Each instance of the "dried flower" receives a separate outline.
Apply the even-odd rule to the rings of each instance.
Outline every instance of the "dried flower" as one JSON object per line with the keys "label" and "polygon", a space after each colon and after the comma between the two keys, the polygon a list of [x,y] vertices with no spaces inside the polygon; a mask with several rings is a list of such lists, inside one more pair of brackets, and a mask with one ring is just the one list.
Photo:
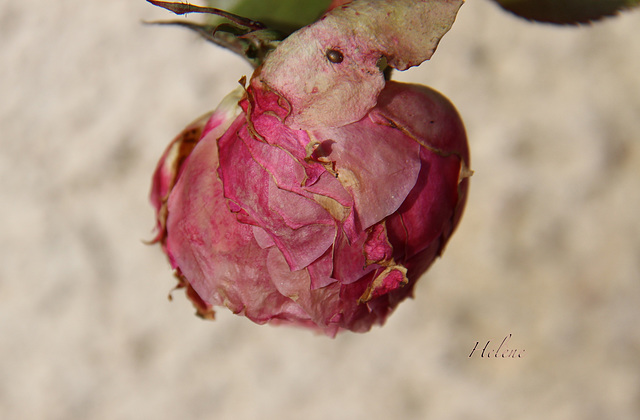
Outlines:
{"label": "dried flower", "polygon": [[[152,201],[157,211],[159,238],[182,285],[202,316],[213,317],[213,306],[224,306],[259,323],[283,323],[310,327],[334,336],[341,328],[361,332],[382,323],[399,302],[411,295],[416,281],[441,252],[460,218],[467,194],[469,157],[465,131],[454,106],[440,93],[423,86],[386,81],[383,75],[385,63],[402,69],[428,59],[455,16],[460,1],[388,1],[356,0],[286,38],[254,73],[248,84],[231,93],[215,111],[190,124],[171,144],[162,157],[153,178]],[[388,33],[398,20],[425,23],[414,17],[415,10],[396,9],[403,3],[433,8],[443,16],[442,8],[453,10],[447,25],[421,29],[428,42],[413,35],[392,41],[400,32]]]}

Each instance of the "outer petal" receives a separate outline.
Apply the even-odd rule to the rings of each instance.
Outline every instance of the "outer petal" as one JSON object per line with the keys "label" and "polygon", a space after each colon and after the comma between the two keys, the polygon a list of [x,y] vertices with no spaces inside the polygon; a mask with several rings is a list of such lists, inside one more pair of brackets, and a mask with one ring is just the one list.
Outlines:
{"label": "outer petal", "polygon": [[[402,70],[417,65],[430,58],[441,38],[450,28],[464,0],[357,0],[332,10],[317,22],[296,32],[283,41],[267,59],[261,71],[256,76],[284,96],[293,107],[285,122],[293,128],[311,129],[325,127],[337,127],[360,120],[374,107],[379,93],[384,87],[383,67],[388,63],[392,67]],[[338,51],[342,59],[337,62],[327,59],[327,52],[331,50]]]}
{"label": "outer petal", "polygon": [[157,166],[153,176],[150,198],[152,204],[156,210],[157,230],[157,234],[155,241],[163,242],[166,232],[165,232],[167,213],[167,202],[169,195],[175,184],[181,172],[182,166],[185,160],[190,154],[202,135],[205,125],[212,115],[213,111],[202,116],[195,120],[190,124],[172,141],[163,154]]}
{"label": "outer petal", "polygon": [[273,284],[267,268],[268,250],[263,249],[255,242],[251,226],[238,222],[234,214],[229,211],[227,201],[224,197],[222,184],[216,173],[218,156],[215,133],[211,132],[199,142],[192,153],[183,173],[171,194],[168,205],[167,236],[167,251],[173,265],[189,283],[201,299],[209,305],[224,305],[236,313],[242,313],[256,322],[262,323],[274,318],[297,318],[300,309],[287,297],[279,293]]}
{"label": "outer petal", "polygon": [[162,242],[164,238],[167,213],[167,202],[169,195],[182,172],[184,164],[196,145],[205,134],[212,132],[211,136],[215,137],[223,134],[241,111],[238,103],[244,91],[239,87],[225,97],[215,111],[210,112],[200,117],[187,126],[169,145],[163,154],[154,172],[150,197],[152,204],[156,210],[158,236],[155,240]]}
{"label": "outer petal", "polygon": [[[291,269],[295,271],[303,268],[322,256],[334,241],[336,229],[336,221],[328,211],[314,199],[312,194],[302,188],[306,178],[305,162],[299,160],[283,145],[272,145],[255,137],[251,132],[251,123],[239,118],[219,140],[220,161],[219,174],[223,183],[224,195],[233,204],[232,211],[238,213],[239,221],[260,227],[270,236],[272,241],[283,253]],[[319,164],[315,164],[323,173],[325,168]],[[281,125],[286,139],[287,128]],[[270,139],[279,139],[272,135]]]}
{"label": "outer petal", "polygon": [[423,146],[436,152],[441,155],[456,154],[469,166],[469,154],[467,140],[463,123],[457,111],[451,102],[439,92],[426,86],[389,81],[379,97],[377,105],[371,114],[371,118],[377,120],[381,118],[403,130]]}
{"label": "outer petal", "polygon": [[460,218],[466,197],[468,178],[471,174],[469,168],[469,155],[464,126],[453,105],[443,96],[435,90],[421,86],[390,82],[381,96],[376,112],[382,117],[392,122],[421,144],[420,159],[422,164],[416,185],[396,213],[387,220],[388,233],[394,245],[394,255],[396,259],[408,260],[435,242],[441,242],[434,256],[438,255]]}
{"label": "outer petal", "polygon": [[329,139],[335,142],[332,146],[328,159],[335,162],[335,169],[338,179],[354,198],[357,213],[361,228],[365,229],[396,211],[405,199],[415,184],[420,168],[420,144],[409,137],[403,131],[389,125],[387,121],[375,121],[368,117],[359,121],[339,128],[313,131],[314,137],[324,140]]}

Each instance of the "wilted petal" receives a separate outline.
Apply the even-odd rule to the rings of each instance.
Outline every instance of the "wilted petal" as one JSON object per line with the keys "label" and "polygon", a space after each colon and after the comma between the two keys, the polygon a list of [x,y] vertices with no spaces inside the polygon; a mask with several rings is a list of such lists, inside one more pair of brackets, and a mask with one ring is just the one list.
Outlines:
{"label": "wilted petal", "polygon": [[[470,172],[466,135],[456,110],[442,95],[428,88],[386,81],[382,76],[379,59],[383,56],[398,69],[429,57],[439,39],[451,23],[460,1],[361,0],[335,9],[325,18],[285,40],[255,73],[247,87],[236,92],[211,116],[194,122],[172,142],[157,166],[151,200],[157,211],[159,237],[182,286],[202,316],[212,317],[212,306],[224,306],[259,323],[283,323],[312,328],[333,336],[342,329],[363,332],[384,320],[401,301],[411,295],[417,280],[443,249],[458,222],[464,205]],[[406,35],[396,21],[421,25],[420,19],[412,15],[432,11],[415,34]]]}
{"label": "wilted petal", "polygon": [[[239,118],[219,140],[220,159],[219,174],[223,184],[224,196],[235,204],[234,210],[242,222],[261,227],[271,236],[274,243],[283,253],[292,270],[299,270],[320,257],[332,245],[336,228],[335,221],[325,209],[311,198],[279,187],[274,176],[267,170],[284,171],[281,180],[287,180],[286,175],[294,174],[293,170],[298,166],[293,159],[277,147],[269,145],[253,138],[249,133],[245,121]],[[265,159],[269,156],[279,156],[285,160],[272,162],[273,166],[265,167],[257,161],[252,151],[264,147],[271,148],[273,153],[265,152],[260,153]]]}
{"label": "wilted petal", "polygon": [[222,190],[222,185],[210,163],[217,161],[217,149],[214,135],[205,137],[193,151],[183,173],[171,194],[168,205],[169,216],[167,223],[167,251],[173,266],[178,268],[201,299],[210,304],[227,306],[235,313],[243,312],[257,322],[264,322],[281,312],[280,307],[286,302],[286,298],[279,294],[272,284],[266,268],[267,251],[260,248],[254,240],[250,226],[239,223],[233,214],[229,212]]}
{"label": "wilted petal", "polygon": [[[383,57],[390,66],[401,70],[417,65],[430,58],[443,35],[447,32],[453,23],[463,0],[358,0],[331,11],[317,22],[298,31],[285,39],[269,57],[257,77],[288,100],[292,108],[285,122],[293,128],[311,129],[325,127],[338,127],[362,119],[376,104],[377,98],[385,83],[381,68],[384,64]],[[339,62],[329,59],[331,50],[338,52]]]}
{"label": "wilted petal", "polygon": [[346,190],[353,196],[358,217],[362,229],[365,229],[397,210],[415,184],[420,168],[420,144],[405,134],[401,129],[373,121],[366,116],[363,120],[338,128],[313,131],[314,138],[329,139],[335,142],[328,157],[335,163],[335,170],[340,181]]}
{"label": "wilted petal", "polygon": [[379,107],[374,111],[404,129],[408,134],[422,145],[420,152],[421,167],[416,185],[396,213],[387,219],[388,233],[395,244],[395,257],[409,259],[424,249],[440,236],[444,234],[443,245],[457,223],[461,213],[466,195],[469,159],[464,126],[455,109],[446,98],[436,91],[423,86],[411,85],[390,82],[381,96]]}
{"label": "wilted petal", "polygon": [[384,223],[379,223],[370,229],[366,240],[363,246],[363,249],[367,264],[371,264],[375,263],[383,265],[393,259],[393,248],[389,242],[386,231],[386,227]]}
{"label": "wilted petal", "polygon": [[407,269],[402,266],[393,266],[385,268],[382,272],[378,274],[367,289],[359,299],[358,302],[361,303],[367,302],[378,297],[384,296],[408,283],[408,280],[406,276]]}
{"label": "wilted petal", "polygon": [[167,201],[170,193],[178,179],[189,156],[202,137],[207,134],[211,137],[216,138],[220,136],[226,131],[233,121],[242,111],[238,103],[242,96],[243,92],[242,88],[238,88],[226,96],[215,110],[200,117],[187,126],[169,145],[163,154],[155,170],[152,181],[152,188],[150,196],[151,201],[156,210],[158,236],[156,240],[163,241],[165,234],[165,229],[167,214]]}

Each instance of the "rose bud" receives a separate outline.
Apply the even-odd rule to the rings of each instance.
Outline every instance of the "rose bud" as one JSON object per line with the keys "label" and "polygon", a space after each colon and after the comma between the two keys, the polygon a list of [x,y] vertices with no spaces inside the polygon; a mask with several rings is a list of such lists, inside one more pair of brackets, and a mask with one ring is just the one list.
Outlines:
{"label": "rose bud", "polygon": [[[400,70],[427,60],[452,23],[461,1],[358,0],[333,10],[317,22],[287,37],[254,73],[247,86],[232,92],[214,112],[193,122],[170,145],[156,168],[151,197],[157,212],[158,237],[180,282],[202,317],[212,318],[214,306],[225,306],[257,323],[288,324],[309,327],[333,336],[342,329],[363,332],[383,322],[400,301],[411,295],[417,280],[441,252],[460,219],[467,194],[469,155],[464,127],[453,105],[440,93],[423,86],[386,81],[383,72],[385,63]],[[415,31],[405,35],[402,21]]]}

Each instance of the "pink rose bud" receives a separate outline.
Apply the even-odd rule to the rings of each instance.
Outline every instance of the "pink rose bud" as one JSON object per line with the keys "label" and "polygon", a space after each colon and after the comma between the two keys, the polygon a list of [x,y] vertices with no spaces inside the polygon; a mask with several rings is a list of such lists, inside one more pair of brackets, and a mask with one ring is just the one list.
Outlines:
{"label": "pink rose bud", "polygon": [[[202,317],[213,318],[213,306],[223,306],[258,323],[289,324],[310,327],[332,336],[342,329],[363,332],[384,321],[398,303],[411,295],[417,280],[441,252],[461,217],[468,188],[469,155],[465,131],[457,111],[445,97],[428,87],[385,81],[380,67],[381,56],[401,67],[417,64],[430,56],[437,42],[452,23],[460,1],[396,1],[409,5],[454,8],[447,28],[440,24],[425,48],[397,42],[387,49],[385,41],[370,35],[382,13],[392,2],[354,1],[285,39],[255,72],[248,86],[232,92],[215,111],[193,122],[168,146],[155,171],[151,199],[157,211],[158,238],[180,282]],[[408,19],[408,15],[392,10],[398,19]],[[348,29],[357,37],[343,37]],[[422,58],[418,52],[432,50]]]}

